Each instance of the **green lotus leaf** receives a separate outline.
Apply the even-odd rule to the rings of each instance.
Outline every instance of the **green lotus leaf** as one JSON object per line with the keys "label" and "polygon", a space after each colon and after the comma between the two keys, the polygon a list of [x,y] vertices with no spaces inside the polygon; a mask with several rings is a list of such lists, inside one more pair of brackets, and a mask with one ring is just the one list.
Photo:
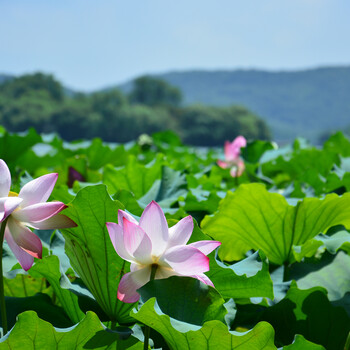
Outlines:
{"label": "green lotus leaf", "polygon": [[120,169],[116,169],[110,164],[105,167],[103,171],[103,182],[107,185],[109,193],[114,193],[121,189],[129,190],[134,193],[136,199],[138,199],[145,195],[150,189],[156,180],[161,178],[161,171],[162,155],[158,155],[152,163],[145,166],[139,163],[134,156],[129,156],[126,166]]}
{"label": "green lotus leaf", "polygon": [[33,296],[23,297],[5,297],[7,317],[8,328],[10,328],[16,323],[16,319],[18,315],[26,311],[31,310],[35,311],[39,316],[41,318],[46,321],[52,323],[56,327],[69,327],[74,324],[69,318],[63,309],[53,303],[49,295],[42,293],[38,293]]}
{"label": "green lotus leaf", "polygon": [[276,344],[281,345],[287,345],[293,342],[295,335],[299,334],[309,341],[323,346],[327,349],[338,350],[343,350],[350,328],[350,319],[345,310],[340,307],[334,307],[327,298],[327,292],[324,288],[318,287],[305,290],[299,289],[294,280],[284,299],[270,307],[263,307],[259,305],[237,305],[237,310],[236,317],[232,326],[235,327],[250,327],[259,322],[264,321],[268,322],[273,326],[276,333],[275,340]]}
{"label": "green lotus leaf", "polygon": [[78,303],[78,297],[70,291],[61,287],[61,279],[67,278],[60,270],[60,265],[57,256],[52,255],[45,257],[40,261],[36,262],[29,271],[30,275],[34,277],[45,277],[52,287],[55,294],[59,300],[61,305],[71,320],[74,324],[79,322],[84,317],[84,313],[81,310]]}
{"label": "green lotus leaf", "polygon": [[118,209],[123,209],[122,203],[112,200],[108,193],[105,185],[97,185],[83,188],[76,197],[64,214],[70,217],[78,226],[74,228],[61,230],[66,242],[65,249],[73,268],[93,295],[103,310],[111,319],[120,323],[125,323],[133,320],[129,317],[129,312],[134,304],[125,304],[117,299],[117,290],[119,282],[123,274],[129,270],[129,263],[120,258],[115,251],[106,228],[106,222],[116,222]]}
{"label": "green lotus leaf", "polygon": [[218,320],[224,323],[224,319],[227,312],[223,305],[225,302],[217,290],[212,287],[205,284],[194,278],[173,276],[169,278],[151,281],[138,290],[143,300],[146,301],[153,297],[155,297],[159,306],[163,313],[168,315],[173,318],[185,322],[198,325],[203,325],[206,321],[213,320]]}
{"label": "green lotus leaf", "polygon": [[268,262],[265,255],[261,252],[256,252],[249,257],[233,265],[226,265],[219,261],[211,259],[210,264],[210,269],[206,274],[212,281],[215,287],[224,298],[239,298],[264,297],[272,299],[274,298],[273,285],[269,272]]}
{"label": "green lotus leaf", "polygon": [[39,293],[46,289],[46,281],[42,278],[34,278],[26,274],[18,273],[11,279],[4,277],[4,290],[5,296],[18,297],[24,297],[33,296],[37,293]]}
{"label": "green lotus leaf", "polygon": [[291,277],[296,280],[299,288],[306,289],[318,286],[320,286],[326,289],[328,293],[328,297],[330,301],[340,301],[350,293],[350,279],[344,278],[344,276],[350,276],[350,256],[341,251],[335,256],[326,256],[321,260],[319,264],[302,263],[294,266],[291,272]]}
{"label": "green lotus leaf", "polygon": [[18,163],[19,158],[24,158],[27,151],[34,145],[42,141],[41,135],[40,137],[35,130],[31,128],[27,133],[21,135],[14,133],[10,133],[6,131],[1,135],[0,140],[0,159],[3,159],[7,164],[11,171]]}
{"label": "green lotus leaf", "polygon": [[292,344],[283,347],[283,350],[324,350],[326,349],[322,346],[311,342],[307,340],[301,335],[296,335],[294,340]]}
{"label": "green lotus leaf", "polygon": [[220,203],[218,212],[211,217],[205,217],[201,224],[203,231],[217,240],[222,242],[219,253],[221,260],[231,261],[242,258],[248,249],[263,250],[271,262],[279,265],[295,261],[292,246],[300,246],[320,233],[325,232],[331,227],[337,225],[342,225],[350,228],[350,192],[340,197],[335,194],[328,195],[322,200],[315,198],[306,198],[295,206],[289,205],[284,197],[277,193],[269,193],[262,184],[241,185],[235,193],[228,192],[226,197]]}
{"label": "green lotus leaf", "polygon": [[168,167],[163,166],[161,170],[161,179],[155,180],[152,186],[147,193],[138,200],[139,205],[144,208],[153,200],[157,202],[162,208],[165,213],[172,213],[177,211],[177,209],[171,209],[172,204],[177,201],[180,196],[186,195],[186,181],[185,176],[178,171],[176,171]]}
{"label": "green lotus leaf", "polygon": [[31,350],[54,349],[62,350],[71,349],[116,349],[124,350],[122,349],[138,350],[143,348],[142,343],[132,336],[129,336],[131,332],[123,331],[107,332],[96,315],[92,312],[88,312],[82,321],[74,327],[66,329],[56,329],[49,323],[39,318],[35,312],[31,311],[27,311],[18,316],[18,321],[8,335],[0,340],[0,350]]}
{"label": "green lotus leaf", "polygon": [[132,316],[139,321],[149,326],[161,334],[164,338],[171,350],[186,350],[188,349],[195,350],[199,349],[204,350],[230,350],[235,349],[276,350],[274,343],[274,330],[268,323],[262,322],[257,325],[251,330],[243,334],[229,331],[226,325],[221,322],[216,320],[208,321],[202,326],[196,326],[183,322],[172,319],[167,315],[163,314],[159,309],[155,310],[155,298],[151,298],[144,304],[138,312],[132,312]]}

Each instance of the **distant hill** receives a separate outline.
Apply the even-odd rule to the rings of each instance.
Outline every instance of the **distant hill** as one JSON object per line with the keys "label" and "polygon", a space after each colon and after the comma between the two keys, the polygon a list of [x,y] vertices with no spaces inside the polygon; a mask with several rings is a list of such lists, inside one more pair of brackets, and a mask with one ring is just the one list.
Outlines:
{"label": "distant hill", "polygon": [[[228,105],[237,104],[245,106],[266,120],[272,130],[274,137],[277,141],[289,141],[298,136],[303,136],[315,142],[323,132],[342,128],[350,125],[350,67],[334,67],[313,69],[300,71],[282,72],[272,72],[257,70],[214,71],[196,71],[176,72],[154,75],[180,88],[184,96],[185,105],[197,103],[208,105]],[[130,91],[132,83],[128,82],[118,87],[125,91]]]}

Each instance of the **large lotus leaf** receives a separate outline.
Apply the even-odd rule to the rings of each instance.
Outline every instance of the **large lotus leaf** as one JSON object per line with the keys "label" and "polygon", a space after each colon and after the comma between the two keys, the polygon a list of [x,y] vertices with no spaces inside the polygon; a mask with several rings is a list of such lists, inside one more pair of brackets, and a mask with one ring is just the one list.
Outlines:
{"label": "large lotus leaf", "polygon": [[274,343],[274,330],[268,323],[264,322],[259,323],[254,329],[243,334],[228,331],[227,326],[221,322],[216,320],[206,322],[203,326],[196,326],[183,322],[172,319],[167,315],[163,314],[159,309],[155,310],[155,297],[145,303],[138,312],[132,312],[132,316],[139,321],[149,326],[158,332],[163,336],[169,347],[173,350],[184,350],[188,349],[195,350],[221,350],[244,349],[253,349],[255,350],[266,349],[276,350]]}
{"label": "large lotus leaf", "polygon": [[41,136],[37,134],[35,130],[31,128],[27,133],[20,135],[15,133],[11,133],[5,132],[0,138],[0,159],[2,159],[6,162],[12,172],[15,165],[18,165],[18,159],[24,157],[27,150],[31,148],[34,145],[42,140]]}
{"label": "large lotus leaf", "polygon": [[66,253],[69,258],[73,268],[93,295],[103,310],[111,319],[122,323],[130,321],[129,312],[134,304],[127,304],[123,303],[117,299],[117,292],[118,284],[123,274],[128,271],[129,266],[115,251],[110,239],[106,226],[106,222],[116,222],[118,209],[123,209],[121,203],[111,199],[108,193],[105,185],[97,185],[83,188],[77,195],[69,207],[64,213],[77,223],[77,227],[69,229],[63,229],[62,232],[66,242]]}
{"label": "large lotus leaf", "polygon": [[322,252],[323,248],[319,248],[323,246],[322,240],[318,240],[319,235],[318,234],[317,238],[308,240],[307,242],[300,246],[294,246],[293,249],[293,253],[296,261],[300,262],[305,257],[309,258],[315,256],[318,251]]}
{"label": "large lotus leaf", "polygon": [[61,287],[61,279],[67,278],[60,270],[60,264],[57,256],[52,255],[45,257],[41,261],[37,261],[35,265],[29,270],[30,275],[34,277],[45,277],[52,287],[56,296],[59,300],[61,305],[73,323],[77,323],[84,317],[84,313],[80,309],[78,302],[78,297],[74,294],[68,290]]}
{"label": "large lotus leaf", "polygon": [[[84,314],[88,311],[93,311],[98,315],[100,319],[106,321],[110,319],[108,317],[103,311],[96,301],[93,296],[83,283],[81,279],[77,277],[72,269],[68,258],[64,251],[65,240],[59,230],[56,230],[51,238],[50,246],[50,250],[54,255],[50,256],[51,259],[48,267],[41,266],[40,271],[43,275],[48,275],[54,280],[49,282],[57,288],[63,289],[64,290],[59,292],[63,294],[62,296],[68,299],[64,301],[70,307],[77,308],[76,299],[78,303],[78,309],[82,310]],[[40,266],[40,260],[38,260],[36,264],[28,271],[32,274],[37,274],[36,269],[37,265]],[[72,284],[68,278],[68,275],[75,278]],[[56,255],[59,259],[59,266],[57,260]],[[63,307],[65,307],[65,303],[61,303]],[[48,257],[46,257],[42,260],[45,261]],[[62,272],[66,271],[67,277],[65,273]],[[59,283],[57,285],[57,278]],[[67,291],[72,292],[68,294]],[[72,312],[74,310],[68,310]]]}
{"label": "large lotus leaf", "polygon": [[218,156],[217,151],[212,149],[183,146],[170,145],[162,144],[159,148],[159,142],[157,143],[158,149],[158,153],[161,152],[165,154],[168,166],[169,164],[172,169],[183,171],[187,174],[194,174],[202,171],[206,166],[208,172],[212,166],[213,162],[217,160]]}
{"label": "large lotus leaf", "polygon": [[178,171],[172,169],[168,167],[163,166],[161,172],[161,180],[156,180],[148,192],[141,198],[138,201],[141,207],[145,208],[152,200],[156,201],[163,209],[167,208],[169,210],[172,204],[177,201],[180,196],[184,196],[186,193],[186,180],[185,176]]}
{"label": "large lotus leaf", "polygon": [[45,279],[41,278],[34,278],[28,275],[17,273],[14,278],[10,279],[4,277],[4,290],[5,296],[18,297],[23,297],[34,296],[36,293],[41,292],[46,288],[46,283]]}
{"label": "large lotus leaf", "polygon": [[278,188],[282,188],[296,181],[300,183],[311,185],[317,195],[321,195],[329,185],[327,184],[329,176],[335,164],[340,165],[340,158],[335,152],[327,152],[323,150],[319,150],[314,148],[308,148],[306,149],[295,149],[294,152],[284,157],[281,156],[270,162],[262,164],[261,168],[264,175],[272,179],[274,183]]}
{"label": "large lotus leaf", "polygon": [[292,179],[304,180],[308,178],[306,176],[310,169],[316,169],[321,176],[326,176],[333,167],[335,162],[339,163],[339,158],[336,153],[328,152],[314,148],[308,148],[295,151],[290,155],[286,157],[279,157],[274,162],[266,163],[262,166],[263,173],[268,176],[274,176],[279,173],[282,172],[286,173]]}
{"label": "large lotus leaf", "polygon": [[326,349],[322,346],[311,342],[307,340],[301,335],[296,335],[294,340],[292,344],[283,347],[283,350],[323,350]]}
{"label": "large lotus leaf", "polygon": [[256,252],[249,257],[233,265],[226,265],[217,260],[211,259],[210,262],[210,269],[206,274],[212,281],[217,289],[224,298],[239,298],[264,297],[272,299],[274,298],[273,285],[269,272],[268,261],[262,252]]}
{"label": "large lotus leaf", "polygon": [[102,140],[98,138],[94,138],[89,147],[85,149],[85,153],[88,159],[89,167],[92,169],[97,170],[109,163],[117,166],[121,165],[125,163],[127,157],[127,153],[123,146],[119,146],[112,149],[110,145],[103,144]]}
{"label": "large lotus leaf", "polygon": [[338,133],[333,134],[324,144],[323,148],[328,152],[333,152],[337,154],[340,154],[345,157],[350,157],[350,140],[346,137],[340,132],[336,132]]}
{"label": "large lotus leaf", "polygon": [[157,132],[152,134],[152,138],[155,144],[158,148],[163,147],[168,148],[168,146],[179,147],[177,146],[182,146],[182,143],[180,138],[175,132],[170,130],[165,130],[167,131],[163,131]]}
{"label": "large lotus leaf", "polygon": [[160,308],[164,314],[181,321],[197,325],[203,325],[206,321],[213,320],[218,320],[224,322],[224,317],[227,312],[223,305],[226,302],[214,288],[205,284],[194,278],[174,276],[166,279],[156,280],[149,282],[138,290],[144,302],[153,297],[155,297]]}
{"label": "large lotus leaf", "polygon": [[264,153],[268,151],[276,149],[276,145],[271,142],[259,140],[255,140],[255,141],[248,143],[247,147],[243,148],[242,151],[242,155],[245,161],[252,163],[257,163]]}
{"label": "large lotus leaf", "polygon": [[320,286],[326,289],[328,293],[328,297],[330,301],[338,301],[343,299],[347,293],[350,293],[350,279],[344,276],[350,276],[350,256],[341,251],[335,256],[327,256],[318,264],[303,263],[293,266],[291,273],[291,277],[297,281],[299,288],[305,289],[313,287]]}
{"label": "large lotus leaf", "polygon": [[142,343],[132,336],[125,340],[122,339],[127,337],[130,332],[122,331],[109,332],[105,330],[98,318],[93,312],[88,312],[84,319],[74,327],[66,329],[56,329],[49,323],[39,318],[35,312],[28,311],[19,315],[17,323],[8,335],[0,340],[0,350],[31,350],[54,349],[60,350],[73,349],[126,349],[135,350],[144,348]]}
{"label": "large lotus leaf", "polygon": [[47,294],[42,293],[38,293],[34,296],[22,297],[5,297],[7,317],[8,324],[8,328],[10,328],[14,325],[16,321],[16,317],[21,313],[25,311],[32,310],[38,313],[39,317],[51,323],[56,327],[71,327],[74,323],[69,319],[64,311],[60,306],[54,305],[51,299]]}
{"label": "large lotus leaf", "polygon": [[204,190],[202,186],[197,187],[192,189],[187,193],[184,204],[184,209],[195,216],[198,221],[200,214],[202,219],[205,214],[214,213],[217,209],[219,202],[221,198],[220,198],[215,190]]}
{"label": "large lotus leaf", "polygon": [[73,324],[72,320],[70,321],[63,309],[54,305],[50,297],[52,297],[54,291],[51,287],[47,287],[46,279],[38,275],[38,278],[34,278],[22,270],[19,265],[19,268],[6,274],[9,278],[4,277],[4,289],[6,300],[8,320],[10,327],[15,323],[16,317],[19,313],[28,310],[34,310],[40,314],[43,319],[53,322],[57,326],[68,326]]}
{"label": "large lotus leaf", "polygon": [[317,240],[322,242],[327,250],[328,251],[333,254],[334,254],[340,249],[346,251],[349,255],[350,251],[350,234],[348,231],[344,230],[337,230],[337,232],[336,232],[331,235],[330,236],[328,231],[326,235],[320,235],[315,238]]}
{"label": "large lotus leaf", "polygon": [[121,189],[125,189],[133,192],[136,198],[138,199],[145,195],[152,186],[156,180],[161,178],[161,169],[162,157],[160,154],[151,164],[145,165],[140,164],[134,156],[129,156],[128,161],[125,167],[120,169],[116,169],[111,165],[106,166],[103,171],[103,181],[107,186],[110,194],[112,194]]}
{"label": "large lotus leaf", "polygon": [[105,325],[114,323],[110,319],[102,309],[88,289],[84,285],[80,278],[76,278],[72,284],[67,277],[61,280],[61,287],[68,290],[74,294],[78,297],[78,304],[80,308],[84,314],[88,311],[92,311],[97,314],[97,315],[102,322],[106,322]]}
{"label": "large lotus leaf", "polygon": [[112,196],[114,200],[118,200],[119,201],[124,205],[125,209],[132,213],[132,214],[140,217],[142,214],[144,208],[142,208],[136,199],[134,194],[130,191],[124,189],[120,189]]}
{"label": "large lotus leaf", "polygon": [[296,334],[300,334],[310,341],[323,346],[327,349],[338,350],[343,350],[346,339],[350,329],[350,319],[344,309],[340,307],[333,307],[327,297],[326,290],[320,287],[303,290],[298,289],[295,282],[293,282],[285,298],[273,306],[264,308],[259,305],[237,305],[238,310],[234,322],[233,327],[251,326],[254,322],[252,324],[252,317],[255,318],[255,322],[264,321],[268,322],[274,327],[276,334],[276,344],[281,345],[287,345],[291,343]]}
{"label": "large lotus leaf", "polygon": [[282,147],[276,148],[273,148],[275,149],[265,151],[260,158],[259,161],[260,164],[267,163],[272,161],[282,156],[287,157],[289,157],[293,151],[293,148],[291,144],[288,144]]}
{"label": "large lotus leaf", "polygon": [[323,193],[336,193],[339,195],[341,195],[350,190],[350,173],[345,171],[335,165],[333,170],[326,178],[326,182]]}
{"label": "large lotus leaf", "polygon": [[26,151],[25,156],[20,158],[20,163],[21,167],[30,173],[34,175],[38,171],[41,169],[50,168],[54,167],[64,161],[65,159],[64,155],[60,154],[55,148],[50,145],[43,143],[37,143],[31,148]]}
{"label": "large lotus leaf", "polygon": [[308,241],[302,246],[297,246],[293,247],[294,251],[294,255],[297,261],[301,261],[302,257],[310,257],[314,256],[317,251],[321,251],[325,249],[332,254],[336,254],[339,249],[346,251],[349,255],[350,251],[350,234],[347,230],[341,229],[336,226],[327,231],[327,235],[321,234],[317,235],[315,238]]}
{"label": "large lotus leaf", "polygon": [[212,217],[205,217],[201,224],[203,231],[222,243],[218,254],[222,260],[230,261],[242,258],[244,253],[250,249],[262,249],[270,261],[276,264],[295,261],[292,247],[301,245],[321,232],[326,232],[328,228],[337,225],[343,225],[350,228],[350,194],[346,194],[340,197],[334,194],[327,195],[323,200],[315,198],[306,198],[295,206],[289,205],[284,197],[276,193],[269,193],[262,184],[240,185],[236,192],[228,194],[220,203],[218,212]]}

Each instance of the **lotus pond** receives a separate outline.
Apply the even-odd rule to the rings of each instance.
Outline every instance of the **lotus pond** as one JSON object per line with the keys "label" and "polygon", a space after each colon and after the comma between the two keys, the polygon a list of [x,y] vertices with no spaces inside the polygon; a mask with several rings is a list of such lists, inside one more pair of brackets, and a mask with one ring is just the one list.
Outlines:
{"label": "lotus pond", "polygon": [[[2,316],[3,336],[0,340],[0,349],[196,349],[234,349],[337,350],[350,349],[350,140],[340,133],[333,134],[321,147],[315,147],[300,139],[279,149],[273,142],[251,141],[241,150],[240,158],[245,170],[232,174],[232,168],[217,165],[225,160],[223,149],[195,148],[183,145],[175,134],[166,132],[140,137],[137,141],[122,145],[106,144],[99,139],[68,143],[54,135],[39,135],[32,129],[23,134],[10,133],[0,128],[0,157],[11,175],[11,192],[4,203],[15,203],[11,212],[5,208],[2,224],[20,218],[41,241],[40,252],[33,253],[40,242],[34,247],[18,244],[19,252],[11,244],[11,237],[17,240],[15,229],[10,227],[4,242],[2,263],[7,327]],[[32,213],[29,221],[20,209],[21,194],[45,175],[58,173],[47,204],[54,207],[60,201],[59,214],[73,225],[66,224],[55,230],[49,225],[36,225],[40,220]],[[31,258],[30,265],[23,260],[28,254]]]}

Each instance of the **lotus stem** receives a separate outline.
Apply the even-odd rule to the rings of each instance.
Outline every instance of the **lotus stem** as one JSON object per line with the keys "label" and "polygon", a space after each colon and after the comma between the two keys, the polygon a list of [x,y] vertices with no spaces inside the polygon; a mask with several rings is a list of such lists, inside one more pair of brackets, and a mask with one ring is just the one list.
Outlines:
{"label": "lotus stem", "polygon": [[5,230],[6,225],[8,218],[7,218],[1,223],[0,232],[0,300],[1,316],[3,332],[3,336],[7,334],[8,330],[7,321],[6,306],[5,302],[4,285],[3,269],[2,262],[3,249],[3,245]]}
{"label": "lotus stem", "polygon": [[[148,350],[149,344],[150,331],[150,327],[146,325],[145,327],[144,334],[144,350]],[[150,281],[153,281],[155,278],[156,272],[158,265],[156,264],[152,264],[151,272],[150,277]]]}

